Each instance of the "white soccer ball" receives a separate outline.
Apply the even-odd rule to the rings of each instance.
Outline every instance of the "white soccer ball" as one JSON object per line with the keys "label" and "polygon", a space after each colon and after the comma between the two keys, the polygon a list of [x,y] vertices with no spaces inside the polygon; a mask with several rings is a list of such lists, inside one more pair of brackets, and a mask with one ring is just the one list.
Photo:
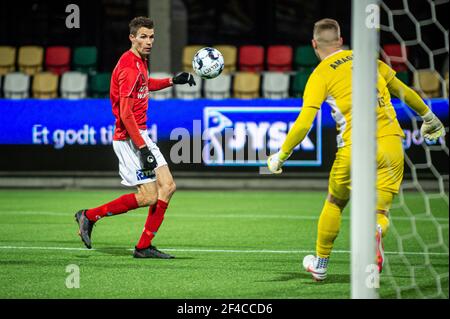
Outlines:
{"label": "white soccer ball", "polygon": [[223,70],[224,66],[224,62],[223,55],[216,48],[206,47],[199,50],[194,56],[192,63],[193,69],[197,75],[204,79],[211,79],[217,77]]}

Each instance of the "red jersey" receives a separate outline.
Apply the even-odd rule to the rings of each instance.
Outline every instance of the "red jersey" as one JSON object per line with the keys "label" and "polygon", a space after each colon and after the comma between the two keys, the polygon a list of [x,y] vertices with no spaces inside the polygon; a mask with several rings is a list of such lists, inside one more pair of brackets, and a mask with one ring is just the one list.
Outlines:
{"label": "red jersey", "polygon": [[[113,71],[111,80],[110,91],[110,98],[112,105],[112,111],[116,119],[113,140],[127,140],[130,136],[137,147],[145,144],[139,133],[139,129],[146,130],[147,126],[148,92],[162,89],[171,85],[170,78],[164,79],[149,79],[148,70],[147,59],[143,59],[137,56],[130,50],[122,55]],[[124,99],[127,103],[123,103]]]}

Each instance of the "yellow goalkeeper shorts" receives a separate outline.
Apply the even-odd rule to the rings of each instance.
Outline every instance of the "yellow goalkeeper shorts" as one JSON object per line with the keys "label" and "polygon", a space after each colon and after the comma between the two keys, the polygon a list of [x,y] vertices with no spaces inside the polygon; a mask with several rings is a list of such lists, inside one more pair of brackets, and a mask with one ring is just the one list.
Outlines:
{"label": "yellow goalkeeper shorts", "polygon": [[[394,194],[398,193],[403,178],[404,160],[404,156],[401,136],[391,135],[377,138],[377,183],[376,187],[378,191],[389,192]],[[338,149],[330,174],[329,181],[329,193],[339,199],[348,200],[350,196],[351,186],[350,172],[351,168],[351,146],[345,146]],[[389,207],[377,207],[377,209],[389,209]],[[387,206],[391,206],[389,202]]]}

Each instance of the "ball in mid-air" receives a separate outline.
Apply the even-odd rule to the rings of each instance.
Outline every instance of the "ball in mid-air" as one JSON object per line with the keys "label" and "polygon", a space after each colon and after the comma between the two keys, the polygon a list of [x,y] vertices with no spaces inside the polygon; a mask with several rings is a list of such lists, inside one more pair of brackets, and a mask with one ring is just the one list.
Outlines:
{"label": "ball in mid-air", "polygon": [[224,62],[223,55],[216,48],[206,47],[199,50],[194,56],[192,63],[193,69],[197,75],[204,79],[211,79],[217,77],[223,70],[224,66]]}

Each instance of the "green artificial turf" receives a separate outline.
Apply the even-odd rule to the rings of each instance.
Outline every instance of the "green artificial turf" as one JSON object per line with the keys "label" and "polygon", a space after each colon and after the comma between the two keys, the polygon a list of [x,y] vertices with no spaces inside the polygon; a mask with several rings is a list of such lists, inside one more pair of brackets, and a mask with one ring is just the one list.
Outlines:
{"label": "green artificial turf", "polygon": [[[152,243],[160,249],[176,256],[173,260],[132,259],[132,250],[140,236],[148,210],[143,208],[117,216],[104,218],[97,223],[92,236],[94,250],[85,249],[77,233],[78,228],[72,215],[79,209],[98,206],[125,193],[120,191],[90,190],[0,190],[0,298],[272,298],[350,298],[350,233],[349,208],[345,210],[340,234],[336,241],[329,265],[327,281],[321,283],[313,282],[310,275],[300,267],[303,256],[314,253],[318,219],[325,196],[323,192],[201,191],[178,191],[174,196],[158,234]],[[429,201],[432,217],[427,214],[426,202],[420,194],[405,194],[405,203],[396,202],[391,211],[391,229],[384,241],[388,262],[382,274],[379,292],[381,298],[427,298],[448,297],[448,203],[438,197]],[[67,288],[70,265],[76,265],[80,272],[80,288]]]}

